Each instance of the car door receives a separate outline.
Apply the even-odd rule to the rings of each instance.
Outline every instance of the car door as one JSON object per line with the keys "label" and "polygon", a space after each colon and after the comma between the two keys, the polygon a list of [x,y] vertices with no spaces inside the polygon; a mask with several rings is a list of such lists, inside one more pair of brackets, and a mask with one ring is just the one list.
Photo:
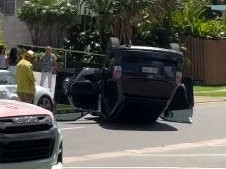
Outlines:
{"label": "car door", "polygon": [[65,69],[58,73],[57,76],[56,81],[55,94],[54,98],[56,106],[54,111],[59,121],[75,120],[89,113],[93,113],[98,111],[98,105],[100,90],[99,82],[100,80],[100,69],[96,68],[86,67],[82,67],[79,71],[75,69]]}
{"label": "car door", "polygon": [[177,122],[188,123],[192,123],[193,111],[194,103],[193,84],[192,79],[190,78],[183,78],[182,80],[182,84],[178,86],[175,92],[168,105],[164,111],[161,115],[161,118],[167,121]]}

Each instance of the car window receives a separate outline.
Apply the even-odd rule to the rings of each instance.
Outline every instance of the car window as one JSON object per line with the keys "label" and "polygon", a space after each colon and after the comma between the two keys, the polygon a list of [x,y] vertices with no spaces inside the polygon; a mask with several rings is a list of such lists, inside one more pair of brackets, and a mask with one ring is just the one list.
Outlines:
{"label": "car window", "polygon": [[7,74],[1,74],[0,77],[0,85],[15,85],[16,84],[15,77],[13,75]]}

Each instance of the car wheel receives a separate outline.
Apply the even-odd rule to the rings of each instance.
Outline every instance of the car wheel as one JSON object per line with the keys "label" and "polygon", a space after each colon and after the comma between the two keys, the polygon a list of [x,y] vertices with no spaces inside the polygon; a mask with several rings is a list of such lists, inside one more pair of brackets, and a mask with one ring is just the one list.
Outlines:
{"label": "car wheel", "polygon": [[37,105],[48,110],[52,111],[53,109],[53,104],[52,99],[48,96],[42,96],[39,100]]}

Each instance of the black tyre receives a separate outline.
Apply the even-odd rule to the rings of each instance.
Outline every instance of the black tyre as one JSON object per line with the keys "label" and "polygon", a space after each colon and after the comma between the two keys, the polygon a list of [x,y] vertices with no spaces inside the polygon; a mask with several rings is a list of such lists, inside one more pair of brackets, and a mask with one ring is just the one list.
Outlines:
{"label": "black tyre", "polygon": [[39,100],[37,105],[48,110],[52,111],[53,109],[53,104],[52,99],[48,96],[42,96]]}

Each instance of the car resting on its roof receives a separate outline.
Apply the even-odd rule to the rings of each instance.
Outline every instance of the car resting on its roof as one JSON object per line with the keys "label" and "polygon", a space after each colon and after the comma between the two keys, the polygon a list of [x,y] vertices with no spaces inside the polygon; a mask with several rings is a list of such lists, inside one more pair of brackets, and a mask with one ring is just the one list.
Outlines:
{"label": "car resting on its roof", "polygon": [[182,78],[183,52],[173,49],[167,49],[154,47],[138,46],[131,46],[119,45],[117,38],[110,38],[108,50],[106,56],[106,61],[104,65],[81,64],[75,69],[64,69],[58,73],[55,95],[55,102],[58,104],[66,104],[67,101],[74,108],[60,109],[56,109],[57,117],[61,118],[69,113],[77,113],[75,119],[81,117],[87,113],[99,116],[103,121],[118,122],[145,122],[154,123],[160,116],[163,120],[192,123],[192,119],[194,103],[193,88],[192,80],[189,78]]}

